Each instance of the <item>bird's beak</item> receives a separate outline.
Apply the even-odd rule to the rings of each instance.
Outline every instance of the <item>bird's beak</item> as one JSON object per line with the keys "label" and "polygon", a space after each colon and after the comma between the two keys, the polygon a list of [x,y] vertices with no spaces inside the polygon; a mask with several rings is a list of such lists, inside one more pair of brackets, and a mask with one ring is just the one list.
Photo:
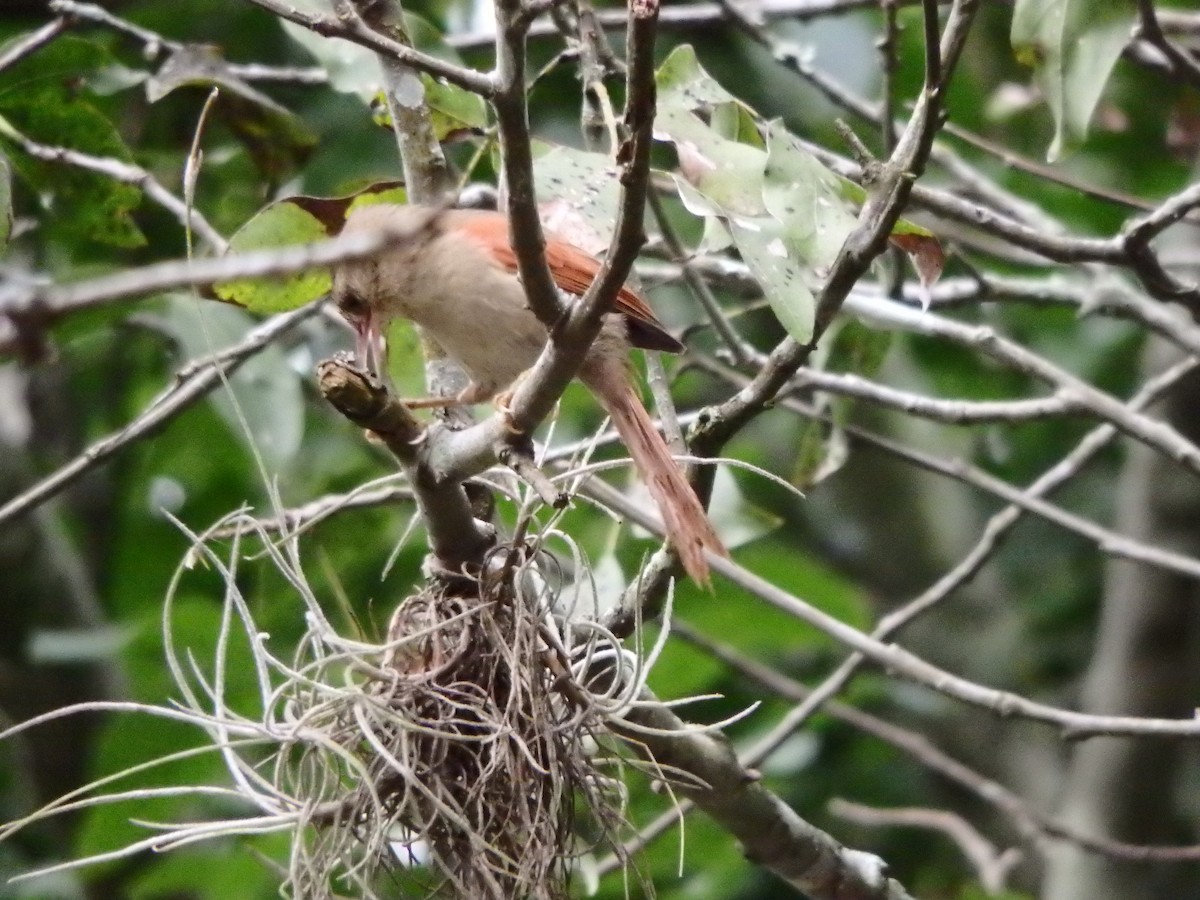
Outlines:
{"label": "bird's beak", "polygon": [[356,360],[358,364],[377,377],[384,378],[386,373],[386,344],[379,321],[372,310],[355,322],[356,340]]}

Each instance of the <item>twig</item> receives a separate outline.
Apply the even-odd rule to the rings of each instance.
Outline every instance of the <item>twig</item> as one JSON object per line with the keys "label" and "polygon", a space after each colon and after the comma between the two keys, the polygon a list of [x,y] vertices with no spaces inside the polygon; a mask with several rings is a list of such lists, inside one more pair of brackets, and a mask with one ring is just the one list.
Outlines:
{"label": "twig", "polygon": [[185,228],[192,227],[213,250],[219,253],[225,250],[227,243],[223,237],[197,210],[188,208],[187,204],[164,187],[150,172],[135,164],[109,157],[99,157],[64,147],[46,145],[35,141],[22,134],[6,122],[0,120],[0,133],[16,143],[28,154],[42,160],[75,167],[107,176],[119,182],[132,185],[142,190],[147,196],[174,216]]}
{"label": "twig", "polygon": [[[435,133],[429,109],[423,98],[425,92],[413,89],[419,77],[411,66],[387,54],[378,54],[384,78],[386,102],[399,149],[405,184],[412,202],[428,204],[441,202],[452,188],[454,181]],[[351,7],[368,27],[392,41],[411,48],[412,44],[403,27],[402,9],[396,0],[340,0],[334,5],[345,19],[355,14],[345,7]],[[413,102],[410,97],[420,98]]]}
{"label": "twig", "polygon": [[51,21],[8,45],[0,56],[0,72],[11,67],[37,50],[53,41],[69,27],[69,22],[60,18]]}
{"label": "twig", "polygon": [[356,17],[346,20],[302,12],[280,0],[247,0],[282,18],[305,27],[323,36],[351,41],[416,69],[444,79],[457,86],[484,97],[491,97],[494,92],[493,80],[487,75],[471,69],[453,64],[403,45],[371,30]]}
{"label": "twig", "polygon": [[[80,20],[102,25],[139,42],[146,57],[152,61],[169,52],[177,52],[188,47],[182,42],[176,41],[122,18],[95,4],[73,0],[50,0],[49,8],[70,23]],[[223,66],[229,74],[247,81],[264,81],[306,84],[324,84],[328,79],[326,71],[319,67],[288,67],[272,66],[259,63],[227,63]]]}
{"label": "twig", "polygon": [[676,232],[668,217],[656,192],[650,192],[648,200],[663,240],[674,261],[678,262],[684,282],[704,309],[710,323],[738,366],[746,363],[746,352],[741,337],[732,326],[708,284],[692,265]]}
{"label": "twig", "polygon": [[518,433],[529,433],[548,415],[578,367],[629,274],[644,237],[642,220],[649,175],[649,160],[654,108],[653,47],[658,6],[656,0],[639,0],[631,5],[627,40],[628,72],[625,120],[628,134],[617,156],[621,164],[621,202],[610,248],[593,283],[565,314],[542,253],[543,240],[533,192],[532,169],[523,88],[523,39],[512,0],[496,5],[501,28],[497,46],[499,90],[496,101],[507,182],[510,235],[531,309],[550,330],[550,340],[530,373],[514,391],[508,420]]}
{"label": "twig", "polygon": [[495,537],[489,526],[476,522],[469,500],[460,483],[437,481],[428,477],[422,466],[422,454],[425,432],[406,407],[390,393],[384,385],[343,358],[324,360],[318,367],[318,383],[325,398],[354,423],[377,434],[403,465],[429,536],[430,549],[443,571],[455,575],[478,570]]}
{"label": "twig", "polygon": [[643,750],[657,766],[688,773],[704,787],[696,787],[683,781],[673,785],[673,791],[689,799],[741,842],[745,854],[815,900],[850,898],[857,900],[900,900],[911,897],[897,881],[887,877],[885,862],[874,855],[845,848],[826,833],[806,822],[740,764],[729,742],[720,735],[692,732],[671,710],[647,696],[624,717],[639,728],[630,736],[632,747]]}
{"label": "twig", "polygon": [[[1043,500],[1037,492],[1023,491],[979,468],[960,460],[948,460],[906,446],[897,441],[853,424],[846,424],[841,427],[849,440],[880,450],[925,470],[975,487],[1094,542],[1103,552],[1145,563],[1194,578],[1200,578],[1200,560],[1127,537]],[[696,364],[744,388],[750,383],[748,379],[713,360],[700,358]],[[808,417],[829,422],[829,415],[793,398],[786,398],[779,405]],[[1154,394],[1176,381],[1196,364],[1190,360],[1186,364],[1170,369],[1163,381],[1156,382]],[[1106,434],[1103,443],[1112,438]]]}
{"label": "twig", "polygon": [[709,561],[715,571],[741,588],[828,635],[892,674],[1004,718],[1015,717],[1056,726],[1065,739],[1080,740],[1101,736],[1136,735],[1164,738],[1200,738],[1200,720],[1121,716],[1090,715],[1047,705],[1010,692],[997,690],[970,681],[931,664],[895,644],[885,644],[838,620],[799,598],[779,588],[731,560],[710,554]]}
{"label": "twig", "polygon": [[285,332],[316,313],[321,304],[311,304],[298,310],[272,318],[256,327],[240,342],[220,352],[193,362],[176,373],[174,383],[153,399],[143,412],[122,428],[94,442],[75,458],[0,507],[0,527],[51,498],[128,444],[152,435],[178,414],[216,388],[243,363]]}
{"label": "twig", "polygon": [[[967,790],[1006,816],[1031,849],[1044,854],[1046,847],[1041,837],[1065,841],[1097,854],[1119,859],[1171,862],[1200,859],[1200,847],[1141,845],[1096,838],[1068,827],[1035,811],[1015,792],[969,767],[933,744],[926,735],[897,725],[849,704],[828,700],[820,706],[823,713],[899,750],[921,765]],[[673,634],[710,654],[724,665],[750,679],[783,699],[808,707],[817,689],[809,688],[772,667],[702,633],[681,622],[672,625]],[[801,724],[790,712],[785,720],[790,729],[777,728],[738,755],[744,766],[760,767]]]}
{"label": "twig", "polygon": [[69,313],[109,303],[180,287],[199,287],[232,280],[283,275],[373,256],[405,236],[380,233],[348,235],[309,244],[248,252],[216,258],[171,260],[88,280],[60,285],[51,283],[10,282],[0,283],[0,314],[51,321]]}
{"label": "twig", "polygon": [[570,503],[569,495],[556,487],[540,468],[529,453],[518,449],[510,442],[505,442],[497,451],[497,458],[500,463],[509,467],[518,477],[532,488],[543,502],[556,509],[563,509]]}
{"label": "twig", "polygon": [[1190,83],[1194,87],[1200,87],[1200,64],[1189,54],[1183,51],[1167,38],[1159,23],[1153,0],[1137,0],[1140,22],[1139,37],[1161,52],[1166,57],[1177,79]]}
{"label": "twig", "polygon": [[1000,851],[964,818],[950,811],[924,808],[880,808],[867,806],[835,797],[829,804],[830,813],[858,824],[879,827],[906,826],[935,831],[946,835],[955,843],[974,869],[985,892],[995,895],[1003,891],[1012,868],[1022,860],[1022,854],[1013,847]]}

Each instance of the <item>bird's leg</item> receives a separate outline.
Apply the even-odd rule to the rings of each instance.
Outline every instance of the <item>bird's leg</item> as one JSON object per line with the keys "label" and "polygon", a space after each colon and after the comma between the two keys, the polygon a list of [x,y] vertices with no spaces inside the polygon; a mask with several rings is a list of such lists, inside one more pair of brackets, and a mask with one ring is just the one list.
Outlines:
{"label": "bird's leg", "polygon": [[415,398],[402,398],[398,401],[408,408],[413,410],[457,407],[465,404],[456,396],[428,396]]}
{"label": "bird's leg", "polygon": [[516,392],[525,379],[529,376],[532,370],[528,369],[519,374],[513,381],[508,388],[501,392],[495,394],[492,402],[495,409],[501,414],[507,417],[511,414],[511,401]]}
{"label": "bird's leg", "polygon": [[507,389],[495,395],[492,402],[494,407],[509,431],[515,434],[522,434],[521,430],[517,428],[512,419],[511,410],[511,401],[516,392],[525,379],[530,375],[532,369],[527,369],[517,376]]}
{"label": "bird's leg", "polygon": [[473,381],[456,395],[452,396],[431,396],[415,398],[401,399],[401,403],[410,409],[449,408],[480,403],[485,401],[491,397],[493,392],[485,385],[481,385]]}

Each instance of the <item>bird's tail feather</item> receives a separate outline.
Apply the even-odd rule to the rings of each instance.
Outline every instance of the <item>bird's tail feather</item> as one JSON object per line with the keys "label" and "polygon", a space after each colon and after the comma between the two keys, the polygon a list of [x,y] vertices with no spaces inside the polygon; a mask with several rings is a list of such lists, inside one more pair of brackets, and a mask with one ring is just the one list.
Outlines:
{"label": "bird's tail feather", "polygon": [[728,554],[695,493],[683,475],[628,378],[604,382],[614,387],[598,397],[629,451],[636,467],[658,507],[669,539],[689,576],[700,586],[710,586],[709,566],[705,556],[706,549],[724,556]]}

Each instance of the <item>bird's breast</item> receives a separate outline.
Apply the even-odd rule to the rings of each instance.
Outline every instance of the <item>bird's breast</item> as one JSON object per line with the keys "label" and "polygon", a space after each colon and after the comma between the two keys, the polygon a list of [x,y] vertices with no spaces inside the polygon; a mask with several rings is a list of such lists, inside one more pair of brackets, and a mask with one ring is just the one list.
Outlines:
{"label": "bird's breast", "polygon": [[449,235],[437,241],[414,261],[402,290],[398,292],[401,302],[399,312],[423,327],[452,359],[459,363],[475,383],[494,393],[506,388],[518,375],[533,365],[546,340],[546,330],[530,310],[517,277],[500,266],[484,250],[476,247],[469,239]]}

